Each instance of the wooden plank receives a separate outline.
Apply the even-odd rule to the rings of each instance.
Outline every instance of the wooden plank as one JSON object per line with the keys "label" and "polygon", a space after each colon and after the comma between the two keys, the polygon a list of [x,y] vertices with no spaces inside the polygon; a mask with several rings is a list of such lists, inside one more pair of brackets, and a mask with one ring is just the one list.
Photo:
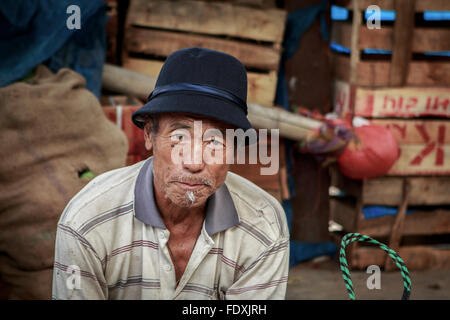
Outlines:
{"label": "wooden plank", "polygon": [[388,175],[434,174],[450,174],[450,121],[446,120],[403,120],[381,119],[376,119],[371,122],[389,128],[394,135],[399,145],[401,151],[400,157],[388,173]]}
{"label": "wooden plank", "polygon": [[[427,11],[450,11],[450,2],[447,0],[418,0],[414,11],[420,12]],[[358,0],[360,8],[366,8],[372,5],[378,5],[381,10],[395,10],[395,0]],[[347,6],[348,9],[352,9],[351,2]]]}
{"label": "wooden plank", "polygon": [[373,89],[358,88],[356,98],[355,114],[368,117],[416,117],[427,116],[450,117],[450,88],[393,88]]}
{"label": "wooden plank", "polygon": [[[444,61],[417,61],[413,60],[410,64],[406,85],[410,86],[447,85],[450,83],[450,62]],[[391,66],[390,61],[360,61],[357,66],[356,84],[361,86],[380,87],[389,85],[389,77]],[[335,77],[340,80],[349,81],[350,77],[350,60],[348,56],[332,53],[333,72]]]}
{"label": "wooden plank", "polygon": [[406,145],[400,146],[401,156],[391,168],[386,175],[402,175],[406,176],[411,175],[450,175],[450,145],[437,145],[430,143],[431,144],[415,145]]}
{"label": "wooden plank", "polygon": [[277,9],[259,9],[236,5],[230,3],[212,2],[190,1],[169,1],[153,0],[149,1],[145,0],[131,0],[127,21],[127,25],[137,25],[172,30],[186,31],[204,34],[227,36],[273,42],[280,44],[283,39],[284,28],[286,16],[286,11]]}
{"label": "wooden plank", "polygon": [[[412,47],[413,52],[447,51],[450,51],[450,29],[441,27],[426,28],[422,27],[416,27],[413,32]],[[379,29],[369,29],[366,25],[361,25],[359,28],[358,49],[374,49],[393,50],[393,26],[384,26]],[[347,48],[351,48],[351,34],[352,26],[350,23],[343,21],[332,21],[331,38],[331,42],[337,43]]]}
{"label": "wooden plank", "polygon": [[[450,250],[441,250],[428,246],[404,246],[399,249],[398,253],[404,261],[409,271],[410,270],[437,270],[450,268]],[[384,251],[378,248],[370,247],[359,247],[352,252],[351,267],[353,269],[365,269],[370,265],[375,265],[382,266],[385,259],[386,255]]]}
{"label": "wooden plank", "polygon": [[[352,8],[354,13],[352,21],[351,37],[351,41],[350,50],[351,50],[350,57],[350,76],[349,81],[351,85],[355,85],[357,81],[357,67],[359,63],[360,59],[360,53],[358,49],[359,33],[359,28],[362,18],[362,14],[359,5],[359,1],[353,1]],[[351,92],[353,95],[353,90]]]}
{"label": "wooden plank", "polygon": [[[363,205],[377,205],[396,206],[401,202],[402,177],[389,177],[389,176],[361,181],[348,178],[342,175],[334,165],[330,170],[331,178],[331,185],[337,187],[346,194],[356,198],[362,197]],[[450,186],[450,176],[444,176],[422,177],[418,176],[416,177],[407,177],[411,184],[411,194],[409,203],[411,206],[426,205],[441,205],[450,204],[450,198],[449,194]]]}
{"label": "wooden plank", "polygon": [[[393,250],[397,252],[400,246],[400,242],[402,238],[403,234],[403,229],[406,216],[406,212],[408,205],[409,196],[411,188],[410,182],[404,178],[402,188],[402,200],[398,208],[398,210],[391,232],[389,239],[389,247]],[[384,266],[386,271],[390,271],[394,269],[395,264],[389,257],[385,262]]]}
{"label": "wooden plank", "polygon": [[[437,209],[432,211],[416,211],[406,215],[403,230],[403,235],[406,236],[428,235],[439,234],[450,234],[450,210]],[[378,218],[364,219],[361,223],[357,232],[376,238],[387,237],[391,232],[395,217],[396,216],[383,216]],[[347,212],[353,208],[349,207],[344,207],[344,205],[340,205],[340,210],[342,211],[347,210]],[[341,223],[336,220],[336,222]]]}
{"label": "wooden plank", "polygon": [[[358,229],[354,223],[356,212],[356,203],[345,198],[330,198],[330,219],[342,225],[345,232],[358,232],[376,238],[387,238],[391,233],[395,218],[394,215],[383,216],[375,218],[363,219],[359,222]],[[433,210],[416,210],[406,215],[403,230],[403,236],[431,235],[436,234],[450,234],[450,210],[437,208]]]}
{"label": "wooden plank", "polygon": [[[408,177],[411,184],[411,191],[409,205],[437,205],[450,204],[449,189],[450,191],[450,176],[435,176],[431,177]],[[399,204],[401,200],[402,184],[402,178],[398,177],[381,177],[383,178],[369,179],[364,181],[363,196],[364,205],[382,205],[395,206]]]}
{"label": "wooden plank", "polygon": [[[414,27],[414,11],[416,0],[404,0],[402,1],[395,1],[394,6],[396,13],[396,18],[394,26],[393,43],[393,52],[391,58],[391,64],[389,82],[390,86],[403,86],[406,84],[409,71],[409,66],[412,55],[412,42]],[[389,270],[390,263],[388,263],[387,267]]]}
{"label": "wooden plank", "polygon": [[229,54],[237,58],[247,67],[258,68],[264,70],[277,70],[279,65],[280,51],[271,46],[261,45],[206,36],[164,31],[159,30],[136,28],[129,28],[127,36],[127,50],[131,52],[157,55],[161,57],[166,57],[177,50],[189,47],[201,47],[221,51]]}
{"label": "wooden plank", "polygon": [[[425,87],[387,88],[371,89],[359,87],[356,90],[356,101],[354,113],[358,116],[374,118],[391,117],[404,117],[408,118],[413,117],[431,116],[442,117],[450,117],[450,88],[440,87]],[[337,80],[333,81],[333,101],[334,111],[342,115],[350,112],[349,94],[350,86],[348,82]]]}
{"label": "wooden plank", "polygon": [[[276,84],[277,76],[275,70],[265,74],[263,73],[247,72],[248,88],[247,100],[250,102],[260,104],[266,106],[272,106],[275,98]],[[155,78],[156,79],[163,64],[162,61],[144,59],[134,58],[127,58],[123,64],[124,68],[145,74]]]}

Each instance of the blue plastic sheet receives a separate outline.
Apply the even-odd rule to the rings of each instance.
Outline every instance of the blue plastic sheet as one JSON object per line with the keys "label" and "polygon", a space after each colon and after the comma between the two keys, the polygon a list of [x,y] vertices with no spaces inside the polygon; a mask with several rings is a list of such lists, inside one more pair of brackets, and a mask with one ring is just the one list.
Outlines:
{"label": "blue plastic sheet", "polygon": [[[54,73],[63,67],[68,67],[83,75],[87,82],[86,87],[99,97],[101,86],[101,75],[106,53],[106,36],[105,27],[107,20],[105,9],[107,5],[101,0],[50,0],[42,1],[20,0],[2,0],[0,7],[0,86],[5,86],[13,82],[20,80],[30,73],[38,64],[45,63]],[[81,13],[81,29],[68,29],[66,22],[71,14],[66,12],[69,5],[78,5]]]}

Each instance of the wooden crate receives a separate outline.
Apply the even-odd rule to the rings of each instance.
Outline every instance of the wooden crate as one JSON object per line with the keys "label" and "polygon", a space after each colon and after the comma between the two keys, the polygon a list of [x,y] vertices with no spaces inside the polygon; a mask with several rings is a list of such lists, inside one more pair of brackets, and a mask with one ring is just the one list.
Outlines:
{"label": "wooden crate", "polygon": [[[369,118],[374,123],[389,127],[396,137],[401,151],[401,156],[386,175],[441,175],[450,174],[450,148],[448,144],[450,109],[450,59],[446,57],[437,58],[423,53],[437,51],[450,51],[450,29],[446,23],[430,24],[420,20],[420,13],[427,10],[450,10],[450,1],[415,1],[415,9],[404,5],[408,2],[383,0],[373,1],[360,0],[348,2],[347,8],[351,10],[353,18],[349,21],[333,21],[331,41],[351,49],[349,55],[333,53],[332,58],[334,65],[333,99],[334,111],[344,117],[349,114]],[[381,29],[369,29],[364,22],[361,12],[370,5],[377,5],[383,10],[396,10],[396,20],[394,24],[382,23]],[[379,49],[392,51],[392,55],[380,56],[362,54],[365,49]],[[423,117],[443,118],[442,120],[424,121]]]}
{"label": "wooden crate", "polygon": [[[415,13],[427,10],[435,10],[446,11],[450,10],[450,1],[434,1],[436,0],[415,1],[415,8],[408,7],[406,1],[385,1],[381,0],[363,1],[357,0],[350,3],[348,7],[352,12],[353,19],[349,21],[333,21],[331,41],[350,49],[350,55],[333,53],[332,57],[335,79],[346,81],[356,86],[380,87],[387,86],[443,86],[448,88],[450,84],[450,61],[447,56],[440,59],[422,54],[426,52],[450,51],[450,29],[447,25],[437,26],[427,26],[425,22],[418,22]],[[383,24],[380,29],[369,29],[363,21],[362,12],[370,5],[377,5],[383,10],[396,10],[396,20],[394,25]],[[363,55],[363,49],[376,49],[389,50],[393,52],[386,60],[374,59],[374,55]],[[356,3],[357,11],[353,10]]]}
{"label": "wooden crate", "polygon": [[274,102],[277,78],[276,74],[278,69],[286,15],[285,10],[273,9],[261,9],[244,6],[233,3],[194,1],[185,1],[179,2],[156,0],[131,0],[127,16],[125,41],[126,45],[123,60],[124,67],[147,74],[156,78],[166,57],[176,50],[188,47],[198,46],[226,52],[236,57],[246,66],[248,73],[248,101],[268,106],[272,106]]}
{"label": "wooden crate", "polygon": [[[349,179],[341,175],[334,166],[331,170],[332,185],[345,193],[347,197],[331,197],[330,202],[330,219],[343,226],[345,232],[357,232],[370,236],[387,244],[399,253],[409,269],[413,270],[442,268],[450,266],[450,250],[439,250],[430,246],[401,246],[401,240],[403,236],[417,236],[446,235],[450,234],[450,211],[448,207],[450,203],[450,176],[434,177],[385,177],[360,181]],[[385,265],[387,257],[382,250],[372,247],[367,247],[355,243],[349,248],[348,259],[351,267],[357,269],[363,269],[373,264],[381,266]],[[395,216],[384,216],[365,220],[362,210],[365,205],[398,206],[400,212]],[[408,206],[421,206],[421,209],[409,214],[405,212]],[[405,189],[405,183],[410,187]],[[427,210],[432,206],[433,210]]]}

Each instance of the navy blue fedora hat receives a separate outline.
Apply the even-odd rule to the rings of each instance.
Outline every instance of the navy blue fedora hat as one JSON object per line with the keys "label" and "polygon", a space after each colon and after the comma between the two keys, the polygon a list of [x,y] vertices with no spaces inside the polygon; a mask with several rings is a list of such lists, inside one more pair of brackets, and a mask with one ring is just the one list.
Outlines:
{"label": "navy blue fedora hat", "polygon": [[182,112],[205,116],[219,120],[245,130],[253,128],[247,118],[247,75],[244,65],[236,58],[228,54],[219,51],[203,48],[194,47],[178,50],[168,56],[160,72],[154,89],[150,94],[145,105],[132,114],[132,119],[134,124],[143,130],[145,115],[173,112]]}

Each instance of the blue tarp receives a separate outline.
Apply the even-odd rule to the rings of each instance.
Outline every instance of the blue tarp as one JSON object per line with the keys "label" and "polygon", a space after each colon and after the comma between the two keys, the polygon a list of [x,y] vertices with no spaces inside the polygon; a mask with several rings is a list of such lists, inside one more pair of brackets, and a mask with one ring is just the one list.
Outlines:
{"label": "blue tarp", "polygon": [[[2,0],[0,7],[0,86],[5,86],[13,82],[20,80],[30,73],[38,64],[45,63],[54,73],[63,67],[68,67],[83,75],[87,82],[86,87],[99,97],[101,86],[101,75],[106,53],[106,36],[105,27],[107,20],[105,9],[107,5],[101,0],[50,0],[42,1],[20,0]],[[72,15],[66,11],[70,5],[79,5],[81,16],[81,29],[68,29],[66,21]]]}
{"label": "blue tarp", "polygon": [[[364,206],[362,210],[365,219],[369,219],[374,218],[391,215],[397,215],[398,211],[398,207],[394,207],[375,205],[371,205],[373,206]],[[412,209],[407,209],[406,214],[410,214],[411,213],[415,211]]]}

